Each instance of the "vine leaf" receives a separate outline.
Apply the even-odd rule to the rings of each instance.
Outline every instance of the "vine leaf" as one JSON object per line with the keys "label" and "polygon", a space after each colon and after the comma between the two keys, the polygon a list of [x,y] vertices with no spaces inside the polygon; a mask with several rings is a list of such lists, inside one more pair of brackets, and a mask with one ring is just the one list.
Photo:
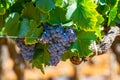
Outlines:
{"label": "vine leaf", "polygon": [[2,15],[0,15],[0,30],[1,30],[4,24],[4,16]]}
{"label": "vine leaf", "polygon": [[79,53],[75,52],[71,52],[70,50],[71,46],[68,51],[63,54],[62,55],[62,60],[65,61],[68,59],[69,59],[74,56],[79,56]]}
{"label": "vine leaf", "polygon": [[37,44],[36,45],[35,52],[33,58],[33,60],[31,62],[33,67],[37,67],[37,68],[41,69],[41,70],[44,74],[44,69],[43,68],[47,65],[49,65],[50,54],[49,53],[46,49],[47,49],[47,45]]}
{"label": "vine leaf", "polygon": [[10,16],[4,26],[5,26],[4,34],[6,34],[10,36],[17,36],[19,31],[19,22],[20,24],[19,19],[20,15],[17,13],[13,13],[11,14],[10,15]]}
{"label": "vine leaf", "polygon": [[73,13],[71,17],[73,21],[80,29],[90,31],[94,31],[96,27],[96,24],[98,20],[97,21],[97,16],[99,16],[98,12],[96,11],[96,7],[97,7],[95,3],[94,4],[93,0],[88,0],[86,1],[82,0],[78,0],[77,5],[77,7]]}
{"label": "vine leaf", "polygon": [[[13,12],[16,12],[20,14],[21,14],[22,8],[23,10],[23,5],[24,1],[22,0],[14,0],[10,1],[10,3],[8,2],[6,2],[6,9],[10,9],[9,10],[11,13]],[[10,0],[6,0],[4,1],[8,1]],[[11,2],[12,2],[12,3],[11,4]]]}
{"label": "vine leaf", "polygon": [[105,17],[107,17],[106,14],[107,16],[110,9],[110,6],[105,3],[104,4],[106,5],[98,5],[97,10],[97,11]]}
{"label": "vine leaf", "polygon": [[119,24],[120,24],[120,0],[118,3],[118,8],[117,6],[118,10],[117,8],[117,13],[115,18],[114,21]]}
{"label": "vine leaf", "polygon": [[26,18],[23,18],[23,19],[20,24],[20,30],[18,36],[18,37],[22,38],[25,37],[30,27],[29,22],[30,21]]}
{"label": "vine leaf", "polygon": [[36,22],[38,21],[32,20],[34,19],[28,20],[28,18],[23,18],[22,22],[21,20],[19,35],[17,36],[20,38],[24,38],[25,36],[25,44],[34,44],[38,42],[37,40],[39,36],[40,38],[41,33],[43,32],[43,28],[42,27],[38,28],[36,28],[40,25]]}
{"label": "vine leaf", "polygon": [[109,14],[108,21],[108,27],[110,25],[111,21],[113,21],[115,19],[117,12],[117,8],[112,8],[114,9],[111,9]]}
{"label": "vine leaf", "polygon": [[4,28],[3,27],[0,31],[0,36],[2,36],[4,32]]}
{"label": "vine leaf", "polygon": [[64,0],[56,0],[55,3],[55,5],[61,7],[63,3]]}
{"label": "vine leaf", "polygon": [[66,15],[65,17],[66,13],[66,9],[61,8],[57,7],[56,8],[50,11],[50,14],[49,23],[54,24],[58,24],[66,22]]}
{"label": "vine leaf", "polygon": [[[37,28],[38,26],[37,22],[34,20],[30,20],[30,24],[29,22],[30,26],[30,28],[27,34],[26,33],[25,43],[28,44],[34,44],[38,42],[37,39],[39,38],[43,31],[43,27]],[[27,37],[28,37],[28,38],[27,39]],[[30,37],[32,38],[29,38]]]}
{"label": "vine leaf", "polygon": [[77,39],[72,46],[71,49],[72,52],[76,52],[79,53],[79,57],[82,57],[89,56],[93,54],[91,50],[90,51],[90,46],[92,42],[96,40],[97,38],[95,34],[95,32],[91,31],[87,31],[87,32],[82,30],[78,32],[77,33]]}
{"label": "vine leaf", "polygon": [[117,6],[117,4],[119,0],[106,0],[106,2],[111,8]]}
{"label": "vine leaf", "polygon": [[67,11],[66,16],[67,19],[70,19],[73,13],[76,9],[77,5],[76,1],[73,0],[72,4],[67,7]]}
{"label": "vine leaf", "polygon": [[51,0],[37,0],[36,2],[36,6],[40,8],[42,10],[46,12],[51,10],[51,9],[55,8],[55,5],[53,1]]}
{"label": "vine leaf", "polygon": [[68,0],[70,1],[64,0],[56,0],[55,2],[55,6],[63,8],[64,7],[66,7],[74,1],[75,0]]}
{"label": "vine leaf", "polygon": [[97,15],[97,20],[98,20],[96,24],[96,26],[95,33],[100,40],[102,39],[101,28],[102,25],[99,25],[103,23],[104,19],[102,16],[103,15],[99,15],[98,17]]}
{"label": "vine leaf", "polygon": [[117,13],[118,7],[117,9],[119,0],[114,0],[112,1],[108,0],[109,4],[110,6],[111,4],[111,9],[109,13],[108,20],[108,27],[112,21],[114,21],[115,18]]}
{"label": "vine leaf", "polygon": [[4,15],[6,13],[6,9],[2,7],[0,7],[0,15]]}
{"label": "vine leaf", "polygon": [[[22,17],[26,17],[30,19],[33,19],[39,22],[40,20],[40,13],[39,9],[33,6],[33,3],[27,3],[24,5],[24,9],[22,11],[21,15]],[[31,12],[32,12],[32,13],[31,14]]]}
{"label": "vine leaf", "polygon": [[99,4],[97,8],[98,12],[102,14],[107,21],[108,19],[107,24],[109,26],[111,25],[115,22],[113,22],[117,14],[118,6],[119,0],[101,0],[97,3]]}

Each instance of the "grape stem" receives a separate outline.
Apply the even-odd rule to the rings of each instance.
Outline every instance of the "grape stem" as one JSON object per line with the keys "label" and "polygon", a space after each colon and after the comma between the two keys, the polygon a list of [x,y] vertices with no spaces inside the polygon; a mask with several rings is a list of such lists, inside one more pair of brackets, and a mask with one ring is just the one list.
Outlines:
{"label": "grape stem", "polygon": [[94,42],[91,44],[91,50],[96,54],[100,55],[106,53],[111,46],[117,36],[120,36],[120,28],[117,26],[113,27],[110,27],[112,28],[108,31],[107,35],[105,35],[101,41],[97,44]]}

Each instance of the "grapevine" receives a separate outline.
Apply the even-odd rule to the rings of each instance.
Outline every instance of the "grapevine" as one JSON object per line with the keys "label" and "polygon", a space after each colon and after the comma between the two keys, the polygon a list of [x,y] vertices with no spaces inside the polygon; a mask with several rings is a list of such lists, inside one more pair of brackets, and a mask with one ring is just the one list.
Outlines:
{"label": "grapevine", "polygon": [[60,25],[51,27],[50,25],[44,24],[43,25],[44,29],[45,29],[43,33],[41,38],[39,39],[40,43],[45,44],[45,43],[49,43],[48,51],[49,51],[51,56],[50,63],[52,65],[57,65],[57,64],[62,58],[62,54],[66,52],[68,47],[70,47],[71,43],[74,42],[75,42],[76,38],[76,36],[72,28],[70,28],[62,29],[64,28]]}
{"label": "grapevine", "polygon": [[20,52],[25,60],[31,61],[33,58],[34,51],[35,45],[25,45],[24,41],[25,40],[21,38],[17,38],[16,41],[17,46],[20,48]]}
{"label": "grapevine", "polygon": [[[97,54],[100,55],[107,52],[108,49],[110,48],[116,37],[116,36],[120,36],[120,30],[119,26],[120,22],[120,0],[66,0],[15,0],[11,1],[7,0],[0,0],[0,38],[12,38],[20,49],[20,53],[21,53],[25,60],[29,61],[32,65],[34,67],[40,68],[42,72],[44,72],[43,68],[48,65],[56,66],[61,60],[66,61],[64,60],[70,59],[70,61],[74,64],[79,64],[83,61],[87,61],[90,58]],[[105,29],[108,28],[111,30],[108,30],[106,35]]]}

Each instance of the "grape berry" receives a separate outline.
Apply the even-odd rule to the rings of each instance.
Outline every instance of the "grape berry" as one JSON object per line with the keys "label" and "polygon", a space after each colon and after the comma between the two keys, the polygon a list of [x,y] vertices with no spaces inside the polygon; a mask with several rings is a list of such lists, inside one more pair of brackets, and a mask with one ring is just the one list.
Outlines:
{"label": "grape berry", "polygon": [[[58,64],[62,57],[62,53],[63,55],[67,50],[68,46],[69,48],[72,42],[75,42],[76,38],[76,36],[72,28],[65,28],[65,29],[60,25],[55,26],[51,26],[47,24],[43,24],[44,31],[41,37],[38,39],[41,44],[49,44],[48,48],[47,50],[49,51],[51,58],[49,62],[51,65],[55,65],[56,66]],[[33,59],[35,44],[31,45],[27,45],[24,43],[24,39],[22,38],[17,38],[16,41],[17,44],[20,49],[20,52],[25,60],[31,61]]]}
{"label": "grape berry", "polygon": [[49,62],[51,65],[57,65],[57,64],[61,59],[62,54],[66,52],[68,47],[70,47],[71,43],[75,41],[76,40],[76,36],[72,28],[68,28],[64,29],[61,25],[53,26],[51,26],[47,24],[43,24],[44,31],[41,38],[39,40],[40,43],[44,44],[48,43],[46,44],[49,44],[48,50],[50,53],[51,58]]}
{"label": "grape berry", "polygon": [[27,45],[24,43],[24,39],[22,38],[17,38],[16,41],[17,46],[20,48],[20,52],[25,60],[30,61],[33,59],[34,51],[35,45],[31,44],[33,45]]}

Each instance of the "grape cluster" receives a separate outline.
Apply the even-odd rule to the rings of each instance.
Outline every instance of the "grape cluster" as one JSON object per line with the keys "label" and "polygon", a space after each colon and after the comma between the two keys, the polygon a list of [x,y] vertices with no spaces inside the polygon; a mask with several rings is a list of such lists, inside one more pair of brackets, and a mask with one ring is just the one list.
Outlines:
{"label": "grape cluster", "polygon": [[41,38],[39,39],[40,43],[44,44],[48,43],[49,45],[48,50],[50,54],[51,58],[49,62],[50,62],[51,65],[57,65],[57,64],[61,59],[61,55],[66,52],[68,47],[70,47],[71,43],[75,41],[76,40],[76,36],[72,28],[68,28],[64,29],[61,25],[54,26],[46,25],[48,24],[43,24],[44,30],[44,31]]}
{"label": "grape cluster", "polygon": [[27,45],[24,43],[24,39],[22,38],[17,38],[16,41],[17,46],[20,48],[20,52],[25,60],[30,61],[34,58],[33,57],[35,45],[31,44],[33,45]]}

